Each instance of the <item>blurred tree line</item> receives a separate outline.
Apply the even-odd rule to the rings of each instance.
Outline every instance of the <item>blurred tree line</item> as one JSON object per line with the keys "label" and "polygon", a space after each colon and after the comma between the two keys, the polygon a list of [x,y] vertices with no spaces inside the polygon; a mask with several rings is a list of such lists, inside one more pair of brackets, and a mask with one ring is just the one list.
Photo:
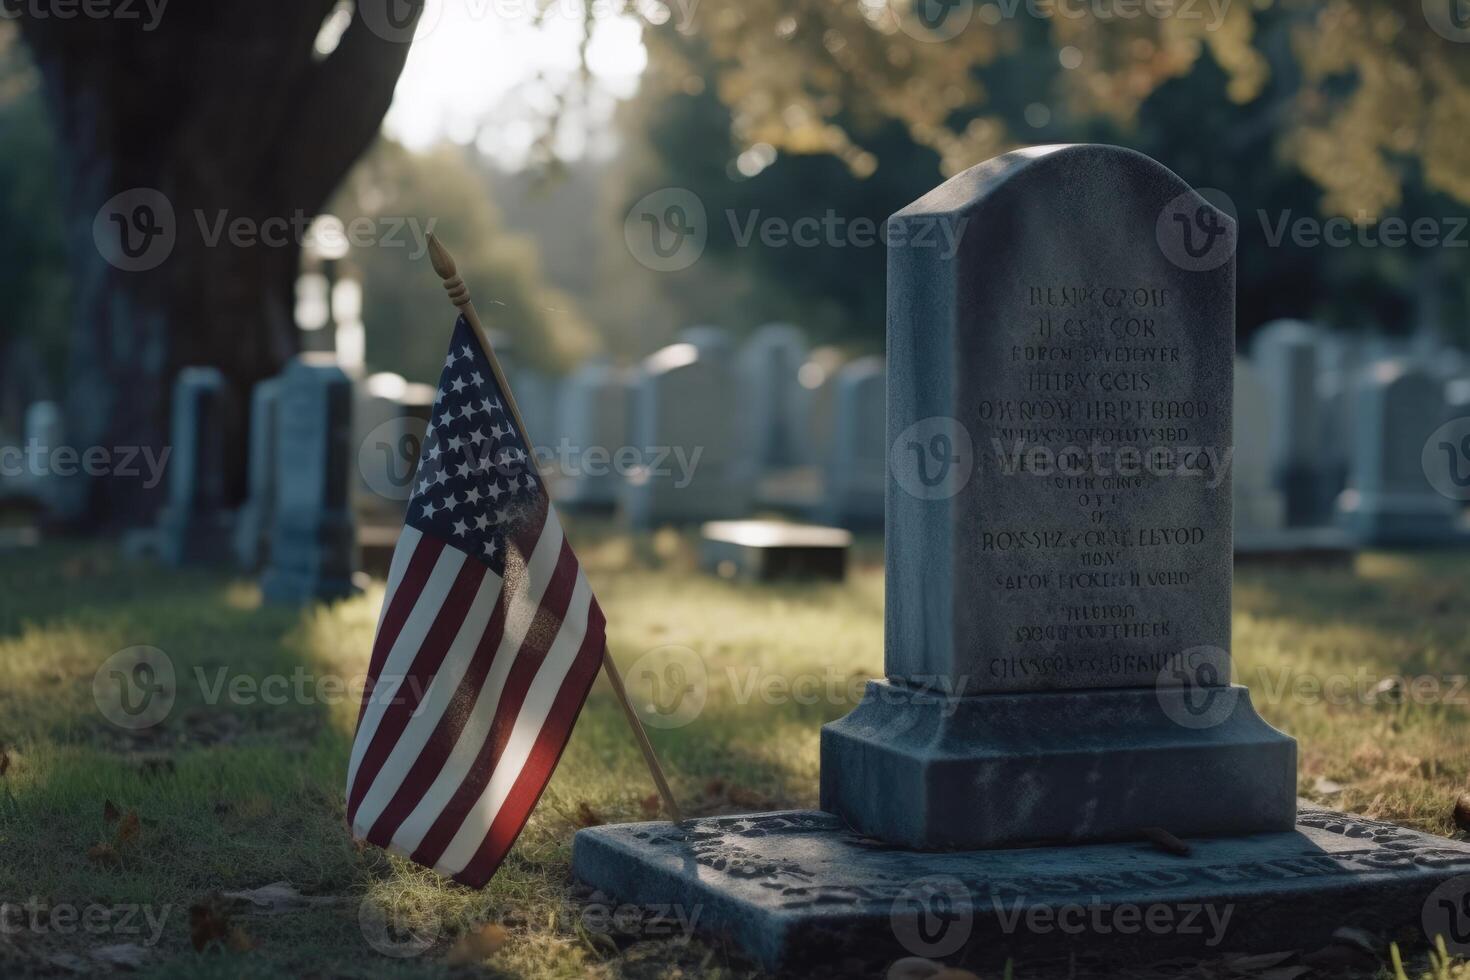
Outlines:
{"label": "blurred tree line", "polygon": [[[383,142],[342,182],[376,132],[408,46],[361,25],[385,0],[225,0],[168,14],[156,32],[108,21],[19,20],[36,71],[16,49],[11,23],[0,23],[0,221],[27,234],[7,236],[2,378],[64,364],[72,438],[88,444],[155,444],[164,438],[171,373],[182,363],[216,363],[244,394],[295,349],[289,309],[300,249],[205,249],[181,219],[179,247],[160,271],[123,276],[101,255],[90,226],[108,197],[138,185],[161,187],[180,210],[221,207],[256,218],[292,209],[440,220],[486,313],[513,334],[529,359],[550,369],[576,360],[598,341],[620,354],[639,355],[695,321],[745,328],[773,318],[799,322],[819,339],[876,349],[883,334],[884,250],[873,247],[740,247],[737,232],[766,217],[879,221],[950,174],[1019,144],[1083,140],[1123,143],[1158,158],[1196,186],[1222,189],[1242,220],[1240,330],[1280,315],[1314,316],[1347,328],[1405,332],[1430,327],[1465,340],[1469,248],[1445,247],[1273,243],[1281,221],[1344,216],[1368,231],[1388,217],[1435,218],[1448,235],[1470,199],[1470,31],[1430,0],[1266,0],[1190,4],[1194,16],[1105,16],[1124,0],[1039,7],[1038,1],[752,0],[736,5],[638,3],[650,59],[639,93],[618,111],[622,150],[613,162],[547,166],[566,178],[527,196],[523,176],[495,174],[458,152],[416,157]],[[394,248],[355,253],[363,280],[371,366],[432,377],[419,339],[447,308],[432,277]],[[652,273],[634,262],[619,237],[631,203],[661,187],[687,187],[702,198],[711,230],[705,258],[682,272]],[[92,511],[135,521],[157,504],[91,494]],[[540,263],[514,230],[557,242]]]}

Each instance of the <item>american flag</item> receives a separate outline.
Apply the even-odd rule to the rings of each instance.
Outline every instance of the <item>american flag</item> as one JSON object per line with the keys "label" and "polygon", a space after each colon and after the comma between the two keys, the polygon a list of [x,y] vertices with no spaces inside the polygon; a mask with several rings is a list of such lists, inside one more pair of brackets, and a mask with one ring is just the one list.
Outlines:
{"label": "american flag", "polygon": [[548,783],[603,660],[606,623],[528,454],[529,448],[473,330],[462,316],[456,324],[421,453],[406,522],[394,552],[358,720],[347,784],[347,815],[354,836],[399,853],[469,886],[482,887],[498,868]]}

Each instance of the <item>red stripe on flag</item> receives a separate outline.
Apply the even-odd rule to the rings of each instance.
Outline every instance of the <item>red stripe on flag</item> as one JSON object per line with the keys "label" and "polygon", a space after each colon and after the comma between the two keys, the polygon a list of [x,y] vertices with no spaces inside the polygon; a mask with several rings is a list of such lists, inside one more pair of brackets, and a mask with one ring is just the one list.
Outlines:
{"label": "red stripe on flag", "polygon": [[385,600],[389,606],[374,643],[360,705],[358,723],[359,727],[378,675],[385,661],[425,585],[444,547],[443,542],[422,535],[398,586]]}
{"label": "red stripe on flag", "polygon": [[594,598],[591,606],[587,633],[567,677],[558,693],[527,761],[491,826],[484,840],[470,861],[454,878],[462,883],[476,888],[483,887],[491,878],[520,834],[543,793],[568,743],[577,718],[589,694],[602,663],[605,649],[605,619]]}
{"label": "red stripe on flag", "polygon": [[485,632],[460,683],[420,754],[367,834],[366,839],[377,846],[388,847],[394,834],[418,805],[443,769],[471,715],[502,640],[509,606],[528,586],[526,565],[541,534],[547,512],[544,507],[538,510],[533,524],[527,524],[525,535],[518,535],[516,543],[519,560],[508,560],[500,593]]}
{"label": "red stripe on flag", "polygon": [[487,785],[509,738],[531,684],[548,650],[559,632],[578,577],[578,564],[569,542],[564,539],[555,571],[549,581],[539,609],[524,639],[508,676],[488,734],[464,779],[411,856],[413,860],[430,867],[435,866]]}
{"label": "red stripe on flag", "polygon": [[361,759],[348,804],[349,823],[355,817],[358,807],[421,701],[465,621],[488,567],[476,560],[465,560],[461,566],[420,647],[381,715],[368,747]]}

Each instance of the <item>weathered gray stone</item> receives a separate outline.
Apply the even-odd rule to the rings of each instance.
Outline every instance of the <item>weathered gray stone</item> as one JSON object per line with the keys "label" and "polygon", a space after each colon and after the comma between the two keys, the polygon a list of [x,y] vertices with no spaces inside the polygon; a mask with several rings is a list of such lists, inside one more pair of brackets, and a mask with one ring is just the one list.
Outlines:
{"label": "weathered gray stone", "polygon": [[[890,218],[889,275],[885,671],[891,684],[872,684],[863,705],[822,732],[822,806],[871,836],[915,848],[999,847],[1031,840],[1109,840],[1161,822],[1176,834],[1242,834],[1291,826],[1296,744],[1255,716],[1244,688],[1229,688],[1232,543],[1230,460],[1234,317],[1233,223],[1162,166],[1132,151],[1103,145],[1020,150],[964,172]],[[1209,265],[1197,246],[1213,241],[1226,249]],[[1181,241],[1180,227],[1212,235]]]}
{"label": "weathered gray stone", "polygon": [[[1378,361],[1360,374],[1356,406],[1356,436],[1349,489],[1342,496],[1341,519],[1365,546],[1445,545],[1464,541],[1455,526],[1456,502],[1436,492],[1426,473],[1423,452],[1426,440],[1448,417],[1443,383],[1415,361],[1399,358]],[[1442,457],[1432,456],[1436,464],[1448,462]]]}
{"label": "weathered gray stone", "polygon": [[847,528],[870,529],[882,526],[888,463],[887,444],[885,437],[886,375],[883,358],[870,356],[853,361],[839,368],[834,382],[832,432],[824,477],[824,498],[819,514],[821,521]]}
{"label": "weathered gray stone", "polygon": [[784,580],[843,580],[853,536],[844,529],[766,520],[708,522],[701,527],[701,562],[704,569],[722,577],[765,582]]}
{"label": "weathered gray stone", "polygon": [[1470,845],[1355,816],[1307,807],[1298,812],[1294,829],[1227,839],[1191,839],[1186,857],[1140,842],[935,853],[902,850],[859,836],[830,814],[806,811],[703,818],[680,825],[650,822],[579,830],[574,844],[573,874],[611,901],[656,907],[707,934],[729,936],[765,967],[791,969],[860,959],[876,970],[904,956],[922,956],[978,968],[994,968],[1011,958],[1023,976],[1046,976],[1045,967],[1075,956],[1092,963],[1154,962],[1179,956],[1317,949],[1344,925],[1384,936],[1437,919],[1431,896],[1444,882],[1460,880],[1460,897],[1469,891]]}
{"label": "weathered gray stone", "polygon": [[1270,464],[1274,482],[1284,496],[1287,524],[1294,527],[1317,527],[1330,523],[1336,490],[1331,469],[1324,458],[1325,424],[1317,383],[1323,368],[1324,333],[1319,327],[1302,321],[1278,320],[1263,326],[1252,341],[1252,360],[1271,399]]}
{"label": "weathered gray stone", "polygon": [[269,378],[256,384],[252,392],[248,440],[247,476],[248,492],[246,501],[239,512],[235,530],[235,545],[237,560],[243,569],[258,571],[268,555],[277,484],[277,461],[279,378]]}
{"label": "weathered gray stone", "polygon": [[296,602],[342,598],[360,590],[351,581],[359,566],[355,521],[351,506],[353,385],[331,354],[309,353],[294,358],[281,375],[278,412],[277,494],[269,564],[262,579],[262,592],[269,601]]}
{"label": "weathered gray stone", "polygon": [[623,477],[619,467],[625,467],[632,451],[629,445],[629,416],[633,396],[628,373],[605,360],[595,360],[581,366],[564,381],[560,393],[555,457],[564,470],[555,495],[558,505],[569,509],[610,510],[616,506]]}
{"label": "weathered gray stone", "polygon": [[680,342],[661,349],[644,360],[634,396],[630,439],[644,459],[624,484],[622,501],[628,521],[635,527],[691,523],[742,516],[750,506],[751,485],[740,465],[737,399],[729,349],[721,345]]}
{"label": "weathered gray stone", "polygon": [[736,358],[741,420],[745,427],[742,454],[756,479],[768,471],[793,467],[809,462],[814,447],[806,443],[806,416],[808,400],[799,379],[800,370],[807,359],[806,341],[800,330],[788,324],[773,323],[760,327],[747,341]]}
{"label": "weathered gray stone", "polygon": [[170,565],[228,562],[232,556],[233,520],[225,505],[225,446],[228,404],[226,382],[221,372],[211,367],[191,367],[181,370],[174,386],[171,425],[171,454],[168,462],[169,496],[160,515],[157,540],[159,557]]}
{"label": "weathered gray stone", "polygon": [[1285,502],[1273,479],[1270,451],[1271,428],[1275,405],[1271,392],[1260,380],[1254,367],[1248,360],[1237,358],[1234,369],[1234,403],[1232,469],[1235,545],[1238,552],[1243,538],[1268,538],[1285,527]]}

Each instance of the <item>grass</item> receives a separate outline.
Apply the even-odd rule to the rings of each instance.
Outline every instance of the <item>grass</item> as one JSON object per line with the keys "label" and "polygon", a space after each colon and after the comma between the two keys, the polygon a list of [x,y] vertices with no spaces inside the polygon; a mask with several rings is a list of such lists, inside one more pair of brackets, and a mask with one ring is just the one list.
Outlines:
{"label": "grass", "polygon": [[[649,780],[609,688],[599,680],[551,786],[506,864],[487,889],[474,893],[374,849],[353,847],[343,826],[343,779],[357,702],[334,684],[362,673],[383,591],[380,582],[358,599],[303,611],[262,606],[254,583],[225,572],[174,572],[128,562],[103,545],[62,544],[7,557],[0,583],[0,902],[40,909],[44,925],[0,930],[0,970],[9,976],[63,974],[103,947],[143,947],[139,973],[150,976],[418,976],[635,977],[756,975],[734,950],[692,939],[629,939],[595,927],[569,874],[570,840],[580,824],[646,819],[657,814]],[[1450,680],[1470,673],[1470,590],[1462,556],[1366,554],[1348,571],[1243,571],[1236,576],[1235,667],[1266,719],[1301,740],[1301,795],[1434,833],[1451,834],[1451,801],[1470,784],[1470,694]],[[868,543],[848,584],[768,587],[734,584],[695,574],[689,542],[670,533],[637,542],[593,528],[578,536],[581,556],[608,616],[611,645],[626,675],[647,652],[675,646],[696,651],[708,670],[708,701],[688,726],[650,733],[687,809],[700,814],[816,804],[818,726],[847,712],[858,682],[882,664],[882,556]],[[164,723],[132,733],[109,723],[95,706],[92,677],[110,654],[138,644],[165,650],[177,674],[177,700]],[[416,927],[429,943],[417,956],[384,957],[367,940],[379,934],[361,910],[389,913],[399,939]],[[280,880],[307,897],[278,914],[215,893],[254,889]],[[50,917],[71,907],[111,923],[88,929]],[[1422,949],[1406,951],[1406,976],[1428,975],[1429,962]],[[190,943],[192,928],[220,937],[202,954]],[[1424,681],[1394,684],[1397,676],[1441,678],[1437,694]],[[1441,975],[1470,979],[1463,965]]]}

